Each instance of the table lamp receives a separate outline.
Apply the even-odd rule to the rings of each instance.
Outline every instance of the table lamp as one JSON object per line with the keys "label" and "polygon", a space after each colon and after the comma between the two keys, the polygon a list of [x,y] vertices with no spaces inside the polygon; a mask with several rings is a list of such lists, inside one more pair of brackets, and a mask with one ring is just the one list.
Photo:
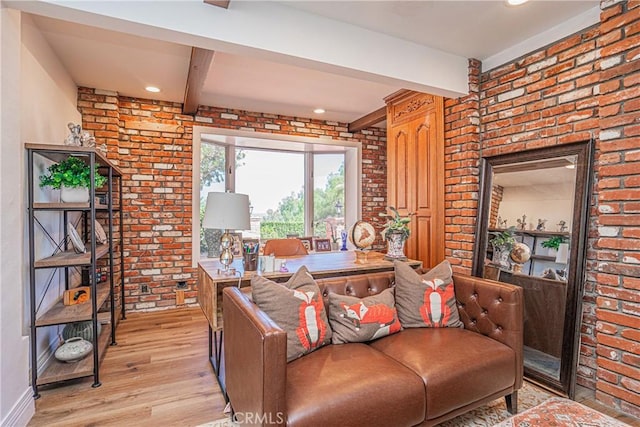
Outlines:
{"label": "table lamp", "polygon": [[220,261],[224,268],[224,273],[229,273],[229,266],[233,261],[233,239],[229,232],[231,230],[246,230],[250,229],[250,218],[249,199],[247,195],[234,193],[212,192],[208,193],[204,216],[202,222],[202,227],[212,229],[221,229],[225,231],[221,237],[221,248]]}

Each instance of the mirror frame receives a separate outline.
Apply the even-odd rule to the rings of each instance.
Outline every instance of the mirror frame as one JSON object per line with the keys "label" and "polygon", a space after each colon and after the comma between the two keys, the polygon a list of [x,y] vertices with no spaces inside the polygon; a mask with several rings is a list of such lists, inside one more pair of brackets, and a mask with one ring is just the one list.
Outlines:
{"label": "mirror frame", "polygon": [[593,176],[593,161],[595,144],[591,140],[576,143],[557,145],[512,153],[483,157],[481,167],[481,189],[478,207],[478,217],[472,275],[483,278],[485,258],[488,242],[488,229],[490,213],[491,194],[493,183],[493,167],[565,156],[577,156],[576,167],[575,200],[573,207],[570,253],[567,281],[567,290],[559,380],[541,372],[525,367],[524,372],[527,378],[543,386],[554,390],[570,398],[574,399],[582,316],[582,300],[586,279],[586,265],[587,245]]}

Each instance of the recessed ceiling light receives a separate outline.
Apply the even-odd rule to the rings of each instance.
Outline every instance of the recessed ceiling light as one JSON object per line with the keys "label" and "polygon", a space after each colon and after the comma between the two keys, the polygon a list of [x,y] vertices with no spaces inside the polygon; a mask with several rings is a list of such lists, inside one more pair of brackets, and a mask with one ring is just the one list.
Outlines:
{"label": "recessed ceiling light", "polygon": [[150,92],[156,93],[160,92],[160,89],[154,86],[148,86],[144,89]]}
{"label": "recessed ceiling light", "polygon": [[507,3],[510,5],[515,6],[523,4],[527,2],[529,0],[507,0]]}
{"label": "recessed ceiling light", "polygon": [[325,110],[321,108],[317,108],[312,111],[317,114],[321,114],[325,113]]}
{"label": "recessed ceiling light", "polygon": [[565,168],[570,169],[575,169],[575,164],[568,164],[570,165],[566,165]]}

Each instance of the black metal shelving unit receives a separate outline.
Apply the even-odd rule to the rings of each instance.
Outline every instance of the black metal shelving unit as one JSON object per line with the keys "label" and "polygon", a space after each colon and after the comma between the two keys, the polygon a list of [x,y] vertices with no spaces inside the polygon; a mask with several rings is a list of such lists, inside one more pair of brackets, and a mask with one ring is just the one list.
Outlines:
{"label": "black metal shelving unit", "polygon": [[[39,397],[39,386],[93,375],[93,387],[100,387],[99,366],[109,344],[116,345],[116,329],[118,321],[126,317],[124,299],[124,260],[122,247],[123,225],[122,194],[122,172],[94,148],[70,146],[27,143],[28,175],[28,197],[30,306],[31,381],[35,399]],[[34,155],[57,162],[74,155],[86,162],[91,167],[91,182],[89,203],[35,202]],[[51,357],[45,366],[38,366],[38,328],[64,324],[91,320],[93,328],[93,354],[76,363],[63,363]],[[50,307],[41,310],[40,306],[49,289],[53,274],[39,301],[37,299],[37,288],[36,271],[40,269],[63,269],[66,290],[82,285],[91,287],[91,302],[78,305],[64,305],[62,295],[56,295],[58,301]],[[59,212],[63,217],[63,241],[56,242],[54,254],[45,255],[36,253],[36,228],[40,228],[50,240],[54,240],[38,218],[38,212]],[[81,234],[88,247],[86,253],[76,254],[67,239],[68,232],[67,225],[69,212],[77,212],[83,225]],[[98,245],[94,228],[98,215],[105,220],[108,230],[108,243]],[[107,181],[106,187],[98,189],[93,185],[95,165]],[[107,312],[110,328],[104,328],[98,336],[99,316]],[[70,271],[73,267],[81,270],[81,283],[71,284]],[[99,283],[97,273],[99,259],[107,270],[106,280]],[[114,212],[119,213],[117,242],[114,232]],[[97,203],[96,196],[104,194],[106,204]],[[116,299],[116,282],[119,286],[120,297]],[[118,304],[120,308],[120,317],[115,316]],[[117,181],[117,193],[114,193],[114,181]],[[116,251],[120,259],[116,266]]]}

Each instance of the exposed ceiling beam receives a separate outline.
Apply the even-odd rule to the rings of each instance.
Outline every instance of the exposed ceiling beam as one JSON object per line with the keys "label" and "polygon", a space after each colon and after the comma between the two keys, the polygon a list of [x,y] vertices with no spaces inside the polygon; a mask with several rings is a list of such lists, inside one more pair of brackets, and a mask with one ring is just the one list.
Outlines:
{"label": "exposed ceiling beam", "polygon": [[[78,1],[45,0],[33,1],[2,0],[2,5],[25,12],[163,41],[293,65],[451,98],[468,95],[468,58],[429,47],[292,8],[275,1],[237,1],[228,9],[213,7],[201,1],[153,1],[153,13],[149,13],[148,2]],[[353,52],[367,52],[366,55],[354,55]]]}
{"label": "exposed ceiling beam", "polygon": [[230,1],[231,0],[204,0],[204,3],[220,7],[226,9],[228,8]]}
{"label": "exposed ceiling beam", "polygon": [[195,114],[198,109],[201,91],[213,58],[214,52],[210,50],[192,47],[189,70],[185,90],[183,106],[183,114]]}
{"label": "exposed ceiling beam", "polygon": [[348,125],[348,131],[353,133],[361,130],[366,129],[379,123],[386,119],[386,107],[383,107],[355,120]]}

